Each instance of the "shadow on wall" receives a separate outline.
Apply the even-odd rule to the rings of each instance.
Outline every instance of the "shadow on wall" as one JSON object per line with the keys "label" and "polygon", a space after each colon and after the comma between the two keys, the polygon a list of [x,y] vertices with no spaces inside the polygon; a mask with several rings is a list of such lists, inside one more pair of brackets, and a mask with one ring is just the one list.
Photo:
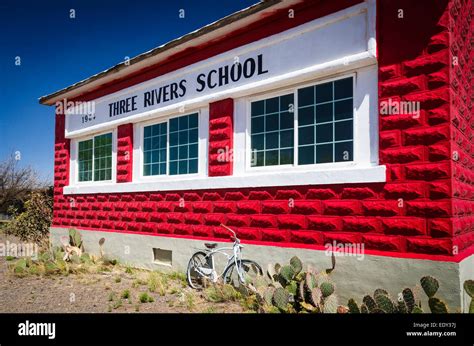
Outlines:
{"label": "shadow on wall", "polygon": [[[415,1],[411,0],[380,0],[376,3],[379,7],[377,21],[378,33],[384,33],[377,38],[378,46],[384,46],[383,51],[379,51],[379,61],[381,66],[385,66],[398,63],[404,60],[411,60],[422,54],[423,51],[427,46],[432,36],[436,34],[439,30],[437,26],[448,4],[448,0],[419,0]],[[399,21],[404,21],[402,26]],[[397,31],[392,29],[397,27]],[[446,15],[446,22],[448,18]]]}

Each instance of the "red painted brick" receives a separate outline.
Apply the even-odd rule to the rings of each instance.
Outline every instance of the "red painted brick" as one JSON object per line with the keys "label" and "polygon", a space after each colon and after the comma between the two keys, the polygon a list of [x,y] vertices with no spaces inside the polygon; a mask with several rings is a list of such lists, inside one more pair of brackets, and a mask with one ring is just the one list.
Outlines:
{"label": "red painted brick", "polygon": [[426,224],[425,219],[419,218],[385,218],[381,220],[383,227],[384,233],[389,234],[395,234],[408,236],[409,235],[426,235]]}
{"label": "red painted brick", "polygon": [[271,215],[253,215],[251,216],[250,217],[250,226],[253,227],[276,228],[277,226],[277,220],[275,216]]}
{"label": "red painted brick", "polygon": [[224,196],[225,201],[226,200],[233,201],[239,201],[244,200],[246,199],[245,195],[241,192],[226,192]]}
{"label": "red painted brick", "polygon": [[420,161],[424,161],[425,152],[425,148],[422,146],[415,147],[411,147],[399,148],[380,150],[381,160],[382,163],[404,163]]}
{"label": "red painted brick", "polygon": [[324,243],[324,237],[322,233],[321,232],[309,231],[291,231],[290,234],[290,241],[294,243],[299,243],[319,245],[323,245]]}
{"label": "red painted brick", "polygon": [[203,201],[216,201],[221,199],[221,197],[218,193],[214,192],[205,192],[202,197]]}
{"label": "red painted brick", "polygon": [[175,206],[174,203],[170,202],[161,201],[156,203],[156,210],[160,212],[169,212],[173,211]]}
{"label": "red painted brick", "polygon": [[287,201],[263,201],[262,204],[262,213],[267,214],[283,214],[288,213],[290,209],[289,206],[289,202]]}
{"label": "red painted brick", "polygon": [[449,163],[438,163],[436,164],[427,164],[407,165],[405,168],[405,175],[407,179],[420,180],[433,180],[447,178],[449,177]]}
{"label": "red painted brick", "polygon": [[174,224],[182,223],[184,222],[184,218],[183,214],[179,213],[167,213],[167,222],[171,224],[171,223]]}
{"label": "red painted brick", "polygon": [[436,161],[449,160],[451,155],[450,149],[448,144],[441,144],[437,145],[433,145],[429,147],[428,158],[431,161]]}
{"label": "red painted brick", "polygon": [[426,202],[418,201],[410,201],[406,203],[407,215],[419,216],[434,217],[447,217],[452,214],[451,207],[451,203],[447,201],[438,202],[430,201]]}
{"label": "red painted brick", "polygon": [[431,199],[435,199],[450,198],[451,196],[451,186],[449,181],[441,181],[437,182],[433,182],[429,184],[429,195]]}
{"label": "red painted brick", "polygon": [[337,244],[346,244],[357,243],[361,243],[362,239],[362,238],[361,234],[349,233],[345,233],[332,232],[328,233],[324,233],[325,241],[325,245],[329,243],[331,243],[332,246],[335,241],[336,243]]}
{"label": "red painted brick", "polygon": [[174,229],[174,233],[176,234],[183,235],[189,235],[193,234],[195,226],[189,225],[179,224],[181,225],[175,225]]}
{"label": "red painted brick", "polygon": [[260,240],[262,237],[261,230],[257,228],[239,227],[236,231],[237,235],[240,239],[249,240]]}
{"label": "red painted brick", "polygon": [[290,210],[291,213],[294,214],[313,215],[322,213],[322,209],[321,202],[319,201],[304,201],[298,200],[294,202],[293,206]]}
{"label": "red painted brick", "polygon": [[134,203],[128,203],[127,208],[127,210],[132,212],[136,212],[141,210],[141,204],[137,202],[132,202]]}
{"label": "red painted brick", "polygon": [[272,199],[272,195],[269,192],[265,191],[251,191],[249,195],[249,200],[267,200]]}
{"label": "red painted brick", "polygon": [[204,219],[202,214],[186,213],[184,215],[184,220],[185,224],[199,225],[203,223],[203,219]]}
{"label": "red painted brick", "polygon": [[386,201],[383,200],[379,201],[366,201],[362,202],[362,207],[365,215],[372,216],[392,216],[399,215],[402,209],[399,205],[398,201]]}
{"label": "red painted brick", "polygon": [[221,224],[226,224],[227,219],[226,215],[222,214],[205,214],[204,217],[205,224],[211,226],[218,226]]}
{"label": "red painted brick", "polygon": [[184,201],[199,201],[201,199],[199,195],[200,194],[195,193],[191,193],[187,192],[188,193],[184,193],[183,197]]}
{"label": "red painted brick", "polygon": [[156,232],[162,234],[171,234],[174,232],[175,226],[176,225],[165,223],[161,223],[156,225]]}
{"label": "red painted brick", "polygon": [[391,199],[397,199],[401,198],[405,200],[409,200],[426,196],[426,188],[425,183],[396,183],[392,184],[386,184],[384,187],[385,197]]}
{"label": "red painted brick", "polygon": [[151,212],[150,215],[150,221],[159,223],[167,221],[166,220],[166,213],[155,212]]}
{"label": "red painted brick", "polygon": [[302,199],[303,197],[301,193],[299,191],[295,190],[278,190],[276,194],[275,199],[279,200],[292,199]]}
{"label": "red painted brick", "polygon": [[342,219],[343,223],[343,231],[360,232],[381,232],[381,224],[380,220],[375,218],[357,217],[347,217]]}
{"label": "red painted brick", "polygon": [[141,222],[148,222],[150,218],[150,214],[145,212],[141,212],[139,213],[135,213],[135,220]]}
{"label": "red painted brick", "polygon": [[356,215],[360,214],[361,209],[360,208],[360,202],[356,201],[341,201],[339,200],[335,201],[329,200],[323,202],[324,213],[328,215],[336,215],[340,216],[349,215]]}
{"label": "red painted brick", "polygon": [[394,81],[380,83],[380,92],[382,97],[397,95],[404,95],[413,92],[422,90],[424,87],[424,80],[423,76],[417,76],[419,77],[407,78]]}
{"label": "red painted brick", "polygon": [[144,223],[142,226],[142,231],[144,232],[155,233],[157,230],[157,224],[150,222],[148,223]]}
{"label": "red painted brick", "polygon": [[441,238],[452,237],[453,235],[453,220],[451,219],[432,219],[428,220],[428,226],[429,234],[434,238]]}
{"label": "red painted brick", "polygon": [[281,229],[288,229],[292,230],[305,229],[306,227],[306,219],[304,216],[296,215],[281,215],[279,216],[278,217],[278,227]]}
{"label": "red painted brick", "polygon": [[309,189],[306,195],[307,200],[308,199],[321,199],[321,200],[337,198],[338,197],[337,195],[332,189],[328,188],[322,188],[320,189]]}
{"label": "red painted brick", "polygon": [[214,212],[219,213],[228,213],[235,212],[236,210],[236,203],[234,202],[229,202],[215,201],[217,202],[213,202],[214,206]]}
{"label": "red painted brick", "polygon": [[407,238],[407,248],[408,252],[419,253],[435,254],[448,255],[452,254],[452,240],[448,239],[440,239],[418,238]]}
{"label": "red painted brick", "polygon": [[335,231],[342,230],[342,219],[339,217],[335,217],[313,216],[309,216],[307,217],[308,223],[308,229],[314,230],[327,231]]}
{"label": "red painted brick", "polygon": [[389,148],[396,147],[401,145],[401,132],[398,130],[395,130],[391,131],[381,131],[380,134],[380,147],[383,148]]}
{"label": "red painted brick", "polygon": [[261,239],[262,241],[275,242],[288,242],[290,239],[290,234],[288,231],[280,230],[266,229],[262,229],[261,232]]}
{"label": "red painted brick", "polygon": [[404,131],[404,144],[407,145],[419,145],[417,144],[426,145],[433,144],[441,141],[449,139],[449,127],[443,125],[441,126],[433,127],[417,129],[409,129]]}
{"label": "red painted brick", "polygon": [[176,193],[167,193],[165,196],[165,200],[168,201],[179,201],[181,198],[180,194]]}
{"label": "red painted brick", "polygon": [[249,226],[250,224],[250,217],[246,215],[232,214],[227,214],[228,222],[227,220],[227,225],[229,226],[242,227]]}
{"label": "red painted brick", "polygon": [[370,234],[365,234],[362,236],[362,240],[365,249],[376,250],[381,251],[385,251],[404,252],[406,249],[405,241],[403,237],[395,236],[374,235]]}
{"label": "red painted brick", "polygon": [[151,194],[150,195],[150,201],[163,201],[164,199],[162,195],[157,193],[153,193]]}
{"label": "red painted brick", "polygon": [[373,198],[377,197],[377,196],[373,189],[367,187],[359,188],[345,187],[347,188],[343,188],[341,197],[347,199],[362,199]]}
{"label": "red painted brick", "polygon": [[257,214],[261,212],[261,203],[258,201],[240,201],[236,203],[237,208],[237,212],[240,214]]}
{"label": "red painted brick", "polygon": [[198,213],[208,213],[212,212],[213,206],[214,205],[210,202],[206,202],[208,201],[204,202],[193,202],[192,204],[193,212]]}
{"label": "red painted brick", "polygon": [[151,212],[155,210],[156,208],[156,203],[150,202],[145,202],[143,203],[142,204],[142,210],[146,212]]}

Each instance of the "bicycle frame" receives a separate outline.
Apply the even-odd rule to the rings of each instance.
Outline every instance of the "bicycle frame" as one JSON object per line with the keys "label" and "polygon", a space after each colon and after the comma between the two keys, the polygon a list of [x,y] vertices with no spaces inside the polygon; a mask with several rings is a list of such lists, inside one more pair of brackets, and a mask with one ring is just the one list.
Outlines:
{"label": "bicycle frame", "polygon": [[[206,249],[206,262],[209,257],[211,269],[199,267],[199,271],[201,275],[210,277],[213,282],[217,282],[217,281],[226,271],[229,266],[233,263],[235,263],[236,269],[239,276],[239,280],[244,284],[244,280],[240,266],[241,258],[241,250],[242,246],[234,231],[227,227],[223,226],[231,232],[233,233],[234,243],[232,247],[224,247],[213,249]],[[217,254],[223,254],[227,259],[227,263],[224,268],[221,274],[218,275],[215,268],[214,255]],[[232,254],[227,253],[232,249]],[[208,271],[208,273],[204,272]]]}

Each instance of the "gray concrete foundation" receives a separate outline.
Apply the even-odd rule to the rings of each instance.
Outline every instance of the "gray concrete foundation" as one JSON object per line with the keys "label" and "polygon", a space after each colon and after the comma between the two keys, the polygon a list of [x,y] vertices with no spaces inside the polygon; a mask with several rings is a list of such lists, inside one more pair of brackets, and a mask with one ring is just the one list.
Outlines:
{"label": "gray concrete foundation", "polygon": [[[474,254],[459,263],[451,262],[369,255],[362,256],[336,256],[336,269],[331,274],[336,285],[340,303],[346,305],[348,298],[354,298],[359,304],[365,294],[372,294],[376,288],[385,288],[395,299],[402,288],[419,286],[420,278],[426,275],[432,275],[439,280],[440,286],[437,296],[446,302],[451,312],[467,311],[471,299],[463,292],[462,283],[468,279],[474,279]],[[121,263],[140,268],[165,271],[174,270],[185,271],[189,260],[193,253],[204,248],[205,241],[191,239],[124,233],[80,230],[86,252],[99,254],[99,238],[105,238],[103,249],[105,256],[118,259]],[[243,258],[251,259],[260,264],[265,271],[269,263],[287,263],[292,256],[297,255],[305,265],[320,270],[331,268],[331,257],[324,251],[320,250],[244,244]],[[51,240],[54,245],[60,245],[60,236],[68,236],[68,228],[51,228]],[[154,249],[159,249],[158,253],[170,254],[170,260],[159,258],[160,262],[155,261]],[[420,286],[419,295],[423,304],[423,310],[428,312],[427,299]],[[232,246],[227,242],[218,242],[219,246]],[[225,261],[219,261],[220,266]]]}

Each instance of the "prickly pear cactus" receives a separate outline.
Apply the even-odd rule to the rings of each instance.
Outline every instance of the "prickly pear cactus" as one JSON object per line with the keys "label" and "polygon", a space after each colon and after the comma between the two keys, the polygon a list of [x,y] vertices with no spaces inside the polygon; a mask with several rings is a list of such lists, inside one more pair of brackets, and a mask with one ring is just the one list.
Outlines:
{"label": "prickly pear cactus", "polygon": [[276,289],[272,287],[268,287],[264,292],[263,297],[264,300],[267,305],[272,305],[272,301],[275,290]]}
{"label": "prickly pear cactus", "polygon": [[337,309],[339,305],[338,303],[338,299],[336,295],[333,294],[323,299],[323,312],[326,313],[337,313]]}
{"label": "prickly pear cactus", "polygon": [[350,298],[348,302],[349,313],[361,313],[361,312],[357,304],[354,299]]}
{"label": "prickly pear cactus", "polygon": [[316,287],[309,293],[308,298],[309,303],[316,307],[317,307],[321,304],[322,294],[320,289]]}
{"label": "prickly pear cactus", "polygon": [[294,272],[294,275],[298,275],[302,270],[303,269],[303,265],[300,259],[296,256],[295,256],[290,259],[290,265],[292,268]]}
{"label": "prickly pear cactus", "polygon": [[437,279],[431,276],[425,276],[420,279],[420,283],[426,295],[430,298],[434,297],[439,287],[439,284]]}
{"label": "prickly pear cactus", "polygon": [[291,281],[290,281],[288,285],[285,287],[287,290],[291,295],[296,296],[298,288],[298,284],[297,281],[293,280]]}
{"label": "prickly pear cactus", "polygon": [[288,306],[290,296],[286,290],[282,288],[277,288],[273,294],[273,301],[274,305],[280,309],[280,310],[285,311],[287,310],[287,304]]}
{"label": "prickly pear cactus", "polygon": [[375,298],[379,295],[383,295],[388,296],[388,292],[386,290],[379,288],[375,290],[373,296]]}
{"label": "prickly pear cactus", "polygon": [[367,307],[364,303],[363,305],[362,303],[360,311],[361,313],[365,313],[368,314],[369,312],[368,308]]}
{"label": "prickly pear cactus", "polygon": [[317,283],[316,278],[314,274],[310,272],[308,272],[306,273],[305,284],[306,288],[310,293],[316,286],[317,288]]}
{"label": "prickly pear cactus", "polygon": [[288,265],[287,267],[286,265],[280,268],[279,276],[285,283],[289,283],[293,278],[295,274],[295,273],[294,269],[290,266]]}
{"label": "prickly pear cactus", "polygon": [[447,313],[449,312],[445,303],[439,299],[435,297],[430,297],[428,301],[428,304],[432,313],[440,314]]}
{"label": "prickly pear cactus", "polygon": [[395,305],[388,296],[381,293],[379,293],[374,297],[378,308],[382,310],[386,313],[394,313],[396,310]]}
{"label": "prickly pear cactus", "polygon": [[323,297],[327,297],[334,293],[335,287],[334,289],[334,285],[330,282],[323,282],[320,286],[321,294],[322,292]]}
{"label": "prickly pear cactus", "polygon": [[373,313],[372,312],[377,306],[376,302],[375,301],[370,295],[365,295],[363,299],[363,302],[369,311],[369,312]]}
{"label": "prickly pear cactus", "polygon": [[463,285],[464,289],[469,296],[471,297],[471,301],[469,307],[469,313],[474,313],[474,280],[466,280]]}
{"label": "prickly pear cactus", "polygon": [[275,281],[277,276],[277,271],[275,270],[275,266],[271,264],[269,264],[267,270],[267,275],[270,280]]}
{"label": "prickly pear cactus", "polygon": [[70,229],[69,231],[70,243],[71,245],[76,247],[81,248],[82,244],[82,239],[80,233],[75,229]]}
{"label": "prickly pear cactus", "polygon": [[407,308],[407,312],[410,313],[412,312],[415,305],[415,299],[413,291],[409,288],[405,288],[402,292],[402,296]]}
{"label": "prickly pear cactus", "polygon": [[417,305],[415,305],[412,311],[413,314],[422,313],[423,313],[423,311],[421,307]]}
{"label": "prickly pear cactus", "polygon": [[402,299],[400,299],[399,301],[398,299],[397,310],[396,312],[405,314],[408,313],[408,309],[404,300]]}

